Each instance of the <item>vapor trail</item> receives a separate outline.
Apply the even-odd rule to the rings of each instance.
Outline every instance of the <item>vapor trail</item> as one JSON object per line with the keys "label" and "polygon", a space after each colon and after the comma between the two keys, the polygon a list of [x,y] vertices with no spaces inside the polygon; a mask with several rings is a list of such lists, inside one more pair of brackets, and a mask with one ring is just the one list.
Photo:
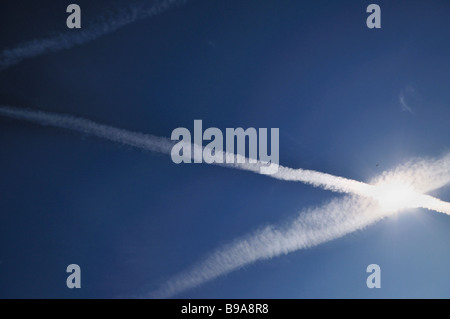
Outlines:
{"label": "vapor trail", "polygon": [[227,245],[214,251],[188,270],[178,274],[160,286],[157,290],[144,297],[157,298],[168,298],[184,291],[195,287],[260,260],[265,260],[299,250],[309,248],[344,236],[348,234],[362,229],[394,213],[396,211],[383,211],[379,206],[378,202],[369,198],[352,195],[348,195],[342,198],[334,199],[320,207],[309,209],[299,213],[295,219],[280,226],[269,225],[251,234],[238,239]]}
{"label": "vapor trail", "polygon": [[269,225],[247,236],[240,238],[225,246],[216,250],[190,269],[177,275],[162,285],[155,291],[144,297],[157,298],[167,298],[239,269],[256,261],[270,259],[277,256],[287,254],[297,250],[308,248],[327,242],[363,228],[383,218],[388,215],[378,209],[376,203],[366,198],[349,195],[343,198],[331,200],[328,204],[301,212],[293,221],[280,226]]}
{"label": "vapor trail", "polygon": [[[267,259],[297,250],[315,246],[361,229],[401,209],[421,207],[450,215],[450,203],[441,200],[425,194],[430,191],[447,185],[450,181],[450,154],[438,159],[418,159],[409,162],[391,171],[384,173],[369,184],[316,171],[296,169],[280,166],[276,173],[268,176],[281,180],[298,181],[333,191],[351,194],[342,198],[332,200],[326,205],[301,212],[295,220],[282,226],[268,226],[252,234],[237,240],[226,246],[217,250],[189,270],[176,276],[164,284],[156,291],[150,294],[151,297],[169,297],[223,275],[259,260]],[[166,138],[128,131],[74,116],[0,106],[0,115],[50,126],[81,132],[142,149],[170,155],[174,142]],[[236,159],[241,156],[224,152],[223,156],[234,157],[234,164],[217,164],[259,173],[264,163],[238,163]],[[398,200],[391,192],[400,191]],[[402,185],[401,189],[391,188],[398,184]],[[192,148],[198,148],[202,146],[193,144]]]}
{"label": "vapor trail", "polygon": [[[92,135],[116,142],[136,147],[145,150],[166,154],[170,154],[172,148],[175,143],[170,139],[147,134],[137,133],[98,123],[87,119],[75,117],[70,115],[64,115],[40,111],[35,111],[5,106],[0,106],[0,115],[20,120],[24,120],[47,126],[51,126],[80,132]],[[277,179],[303,182],[318,187],[338,192],[349,193],[355,193],[360,195],[367,194],[371,186],[361,182],[311,170],[295,169],[279,166],[278,171],[271,175],[266,175]],[[256,163],[248,163],[248,159],[245,163],[238,163],[238,158],[242,158],[242,156],[223,152],[224,156],[229,157],[234,157],[234,164],[215,164],[217,165],[230,167],[260,173],[260,167],[267,165],[259,161]],[[200,146],[193,144],[192,149],[200,148]],[[194,155],[203,152],[193,152]]]}
{"label": "vapor trail", "polygon": [[3,50],[0,54],[0,71],[10,67],[26,59],[66,49],[89,42],[107,34],[117,30],[129,24],[142,19],[152,17],[161,13],[174,6],[185,2],[185,0],[156,0],[152,1],[144,0],[138,4],[136,3],[129,7],[121,8],[119,12],[108,12],[101,16],[96,22],[89,26],[79,29],[49,37],[35,39],[21,44],[15,47]]}
{"label": "vapor trail", "polygon": [[[40,111],[34,111],[6,106],[0,106],[0,115],[21,120],[25,120],[46,126],[52,126],[84,133],[92,135],[116,142],[132,146],[141,149],[170,155],[174,142],[166,138],[152,135],[133,132],[118,128],[98,123],[87,119],[75,117],[70,115],[64,115]],[[317,187],[336,192],[358,195],[378,200],[385,194],[380,187],[354,180],[312,170],[294,169],[279,165],[276,173],[267,176],[282,180],[302,182]],[[417,197],[410,207],[421,207],[437,211],[443,213],[450,214],[450,203],[444,202],[431,196],[422,194],[412,190],[408,197]],[[222,152],[225,157],[234,157],[233,164],[213,164],[228,167],[254,172],[260,174],[260,168],[267,165],[258,160],[257,163],[249,163],[245,157],[227,152]],[[201,146],[192,143],[192,149],[201,148]],[[193,152],[194,156],[203,152]],[[444,167],[450,170],[450,164]],[[426,174],[421,177],[425,180]],[[243,163],[238,163],[240,158]],[[190,156],[190,154],[184,154],[184,156]],[[450,155],[448,158],[450,163]],[[387,179],[387,175],[383,177]]]}
{"label": "vapor trail", "polygon": [[[382,188],[373,187],[371,191],[373,196],[366,197],[350,195],[338,199],[334,199],[320,207],[307,209],[299,213],[295,219],[286,222],[280,226],[272,225],[267,226],[246,236],[239,238],[211,253],[189,269],[180,273],[164,283],[156,290],[145,296],[152,298],[167,298],[239,269],[259,260],[265,260],[299,250],[312,247],[344,236],[348,234],[362,229],[398,211],[397,209],[385,210],[381,204],[383,199],[378,196],[383,193]],[[427,192],[440,188],[450,183],[450,153],[440,159],[419,159],[409,162],[394,169],[373,180],[370,184],[381,185],[386,181],[394,181],[411,182],[416,184],[415,189]],[[405,208],[423,207],[450,214],[449,203],[440,200],[430,196],[413,192],[408,199],[408,203]]]}

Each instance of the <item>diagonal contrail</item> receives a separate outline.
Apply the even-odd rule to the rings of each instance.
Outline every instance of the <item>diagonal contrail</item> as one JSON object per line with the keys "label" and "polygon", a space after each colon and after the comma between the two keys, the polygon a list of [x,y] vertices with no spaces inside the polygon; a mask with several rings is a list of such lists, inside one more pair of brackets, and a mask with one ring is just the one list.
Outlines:
{"label": "diagonal contrail", "polygon": [[[149,294],[150,297],[170,297],[259,260],[269,259],[279,255],[318,245],[361,229],[390,215],[401,209],[421,207],[450,215],[450,203],[425,194],[430,191],[447,185],[450,181],[450,154],[438,159],[422,159],[409,162],[392,171],[386,172],[369,184],[358,181],[311,170],[296,169],[280,166],[277,172],[266,176],[287,181],[297,181],[336,192],[349,194],[343,198],[335,199],[322,206],[302,211],[294,220],[279,226],[268,226],[218,249],[188,270],[179,274],[163,284],[159,289]],[[16,64],[25,59],[70,48],[96,39],[138,20],[154,16],[186,0],[156,0],[151,2],[146,1],[122,10],[118,13],[105,14],[95,23],[87,28],[68,33],[62,33],[52,37],[36,39],[2,51],[0,55],[0,71]],[[155,152],[170,155],[174,142],[167,138],[133,132],[72,116],[0,106],[0,115],[89,134],[116,142]],[[259,161],[255,164],[237,161],[238,155],[223,152],[223,156],[235,158],[234,164],[215,164],[259,173],[265,164]],[[413,188],[402,189],[403,201],[392,203],[386,200],[392,190],[392,181],[400,182],[401,185],[413,185]],[[202,147],[194,144],[192,148],[197,149]],[[401,97],[402,106],[408,108]],[[204,152],[193,152],[195,156]]]}
{"label": "diagonal contrail", "polygon": [[[87,119],[75,117],[70,115],[64,115],[40,111],[34,111],[6,106],[0,106],[0,115],[20,120],[24,120],[47,126],[51,126],[70,130],[92,135],[119,143],[136,147],[141,149],[170,155],[174,142],[168,138],[134,132],[98,123]],[[278,171],[270,176],[278,179],[292,181],[300,181],[318,187],[344,193],[356,193],[361,195],[369,191],[370,185],[357,181],[311,170],[295,169],[279,166]],[[259,173],[261,166],[267,165],[259,161],[256,163],[248,163],[248,159],[243,163],[238,163],[237,158],[233,163],[227,164],[214,163],[217,165],[230,167]],[[242,156],[224,152],[224,156],[238,158]],[[200,146],[193,144],[192,149],[199,148]],[[194,155],[203,153],[193,151]]]}
{"label": "diagonal contrail", "polygon": [[191,268],[173,277],[160,286],[157,290],[142,297],[147,298],[167,298],[205,283],[216,278],[227,274],[259,260],[266,260],[281,255],[287,254],[298,250],[312,247],[341,237],[347,234],[362,229],[388,215],[380,211],[375,203],[367,198],[352,195],[348,195],[343,198],[335,199],[322,206],[301,212],[293,221],[280,226],[269,225],[247,236],[240,238],[225,246],[216,250]]}
{"label": "diagonal contrail", "polygon": [[161,13],[172,7],[186,2],[186,0],[144,0],[139,4],[135,3],[129,7],[125,8],[121,8],[120,12],[111,12],[103,14],[97,21],[90,26],[49,37],[39,38],[20,44],[15,47],[6,49],[0,52],[0,71],[10,67],[20,62],[25,59],[70,48],[89,42],[119,29],[129,24],[142,19],[152,17]]}
{"label": "diagonal contrail", "polygon": [[[25,120],[46,126],[52,126],[84,133],[92,135],[145,150],[166,154],[170,154],[173,146],[174,142],[166,138],[142,133],[133,132],[99,123],[86,119],[72,116],[40,111],[34,111],[6,106],[0,106],[0,115],[21,120]],[[358,195],[378,200],[384,195],[383,189],[377,186],[354,180],[329,174],[311,170],[297,169],[288,168],[280,165],[277,172],[268,176],[281,180],[302,182],[317,187],[336,192]],[[444,202],[431,196],[411,191],[411,196],[415,197],[414,201],[410,203],[411,207],[421,207],[437,211],[443,213],[450,214],[450,203]],[[249,163],[247,158],[242,164],[235,158],[242,157],[241,155],[232,154],[227,152],[223,152],[224,156],[229,157],[235,157],[234,163],[230,164],[221,163],[213,163],[216,165],[228,167],[254,172],[260,174],[260,167],[267,165],[258,160],[257,163]],[[193,149],[202,147],[195,144],[191,144]],[[203,153],[193,151],[194,155]],[[187,157],[191,154],[183,154]]]}
{"label": "diagonal contrail", "polygon": [[[286,222],[280,226],[272,225],[267,226],[246,236],[239,238],[211,253],[187,270],[176,275],[164,283],[160,285],[158,289],[144,296],[152,298],[168,298],[241,268],[259,260],[265,260],[302,249],[309,248],[344,236],[350,233],[360,230],[397,212],[399,210],[385,210],[380,204],[379,189],[374,188],[374,197],[368,197],[349,195],[342,198],[334,199],[322,206],[304,210],[292,221]],[[410,162],[382,175],[372,182],[379,185],[388,180],[400,180],[407,181],[415,180],[418,184],[418,188],[425,192],[440,188],[450,183],[450,154],[439,159],[422,159],[415,162]],[[428,206],[426,201],[438,201],[433,204],[428,204],[434,208],[443,205],[440,210],[448,214],[448,203],[426,195],[416,193],[412,195],[412,201],[405,208]],[[439,181],[435,183],[435,176],[440,175]]]}
{"label": "diagonal contrail", "polygon": [[[438,159],[422,159],[411,161],[391,171],[384,173],[370,184],[311,170],[296,169],[280,166],[277,172],[268,176],[278,179],[290,181],[298,181],[328,190],[350,194],[342,198],[333,200],[321,207],[313,208],[303,212],[292,222],[280,227],[269,226],[217,250],[192,268],[172,278],[149,296],[154,297],[169,297],[223,275],[259,260],[267,259],[301,249],[314,246],[340,237],[363,228],[402,209],[422,207],[450,215],[450,203],[425,194],[446,185],[450,182],[450,154]],[[169,155],[175,143],[167,138],[133,132],[102,124],[89,120],[72,116],[40,111],[34,111],[6,106],[0,106],[0,115],[50,126],[81,132],[138,148]],[[265,163],[239,163],[235,159],[234,164],[217,164],[260,174],[260,168]],[[401,192],[394,196],[394,203],[391,202],[392,192],[397,192],[396,183],[402,184]],[[227,157],[240,157],[224,151],[223,155]],[[201,147],[193,143],[192,148]]]}

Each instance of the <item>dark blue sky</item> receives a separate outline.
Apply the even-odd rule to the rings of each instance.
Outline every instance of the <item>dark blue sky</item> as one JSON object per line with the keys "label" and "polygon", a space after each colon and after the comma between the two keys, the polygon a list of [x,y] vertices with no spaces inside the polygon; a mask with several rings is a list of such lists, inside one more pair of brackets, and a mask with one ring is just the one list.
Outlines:
{"label": "dark blue sky", "polygon": [[[309,169],[365,181],[415,156],[438,156],[449,150],[450,88],[450,3],[446,1],[376,1],[382,12],[382,29],[366,28],[366,6],[374,1],[215,1],[193,0],[152,18],[138,21],[96,40],[70,49],[31,58],[0,72],[0,104],[72,114],[130,130],[168,137],[177,126],[193,129],[193,119],[202,119],[204,127],[280,128],[280,165]],[[175,165],[168,156],[151,153],[72,132],[0,117],[0,298],[105,298],[141,296],[219,247],[263,225],[281,223],[305,208],[318,206],[340,195],[298,183],[280,181],[247,172],[200,164]],[[190,298],[367,298],[450,297],[449,272],[450,217],[418,208],[385,220],[343,238],[313,248],[257,263],[176,296]],[[39,37],[72,32],[65,27],[67,1],[22,1],[0,3],[0,51]],[[82,10],[82,29],[111,10],[120,11],[126,1],[77,1]],[[82,289],[70,290],[66,287],[66,265],[78,263],[82,271]],[[382,288],[377,290],[366,288],[366,267],[375,262],[382,268]],[[444,200],[450,200],[448,187],[435,194]],[[403,96],[413,112],[403,111],[399,97]]]}

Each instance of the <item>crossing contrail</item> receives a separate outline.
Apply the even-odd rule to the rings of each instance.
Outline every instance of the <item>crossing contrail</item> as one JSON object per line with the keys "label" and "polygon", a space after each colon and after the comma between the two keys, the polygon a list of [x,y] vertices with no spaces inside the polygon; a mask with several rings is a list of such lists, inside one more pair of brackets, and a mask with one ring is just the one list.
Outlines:
{"label": "crossing contrail", "polygon": [[[294,219],[279,225],[269,225],[215,250],[190,268],[176,275],[161,285],[146,297],[162,298],[170,297],[224,275],[260,260],[265,260],[301,249],[312,247],[341,237],[364,228],[403,209],[416,208],[425,208],[450,215],[450,203],[426,194],[450,183],[450,153],[438,159],[416,159],[399,166],[393,170],[385,172],[369,183],[362,182],[317,171],[291,168],[278,165],[277,171],[267,176],[281,180],[300,182],[331,191],[348,194],[341,198],[333,199],[324,205],[303,210]],[[0,52],[0,71],[17,64],[26,59],[71,48],[94,40],[139,20],[157,15],[176,5],[186,2],[186,0],[155,0],[135,3],[129,7],[104,14],[94,23],[81,29],[31,40]],[[0,106],[0,115],[12,118],[79,132],[91,135],[144,150],[170,155],[174,142],[167,138],[125,130],[74,116],[15,108],[7,106]],[[239,155],[221,152],[224,157],[231,157],[236,160],[226,164],[214,163],[216,165],[235,168],[261,174],[261,170],[266,164],[261,162],[249,163]],[[203,154],[201,146],[192,143],[193,154]],[[412,112],[401,94],[400,99],[402,108]]]}
{"label": "crossing contrail", "polygon": [[[268,226],[215,251],[191,269],[174,277],[148,296],[153,297],[169,297],[240,268],[256,261],[270,258],[297,250],[315,246],[361,229],[387,216],[404,209],[421,207],[450,215],[450,203],[431,196],[426,193],[444,186],[450,182],[450,153],[438,159],[416,159],[385,173],[368,183],[311,170],[296,169],[280,166],[275,173],[267,176],[281,180],[301,182],[332,191],[349,194],[341,198],[332,200],[328,204],[301,212],[295,220],[280,226]],[[174,142],[167,138],[129,131],[73,116],[4,106],[0,106],[0,115],[12,118],[79,132],[91,135],[144,150],[170,155]],[[261,174],[260,168],[266,163],[252,163],[240,163],[236,160],[231,164],[214,164],[253,172]],[[239,157],[239,155],[222,152],[225,157]],[[192,143],[193,149],[202,147]]]}
{"label": "crossing contrail", "polygon": [[96,22],[80,29],[72,30],[53,36],[35,39],[20,44],[15,47],[6,49],[0,52],[0,71],[10,67],[26,59],[71,48],[91,41],[117,30],[129,24],[139,20],[152,17],[161,13],[174,6],[184,3],[187,0],[145,0],[138,3],[136,2],[129,7],[121,8],[115,12],[111,11],[102,15]]}
{"label": "crossing contrail", "polygon": [[[425,192],[440,188],[450,183],[450,154],[438,159],[422,159],[414,163],[410,162],[384,174],[373,181],[376,186],[372,190],[374,195],[369,197],[351,195],[347,195],[342,198],[334,199],[322,206],[303,210],[292,220],[280,225],[269,225],[246,236],[237,239],[227,245],[217,249],[187,270],[178,274],[159,286],[159,288],[143,297],[158,298],[168,298],[224,275],[260,260],[265,260],[299,250],[309,248],[341,237],[364,228],[403,209],[430,206],[426,208],[449,214],[449,204],[433,197],[415,192],[406,187],[404,192],[397,193],[390,187],[384,188],[387,180],[404,182],[414,180],[419,182],[418,188]],[[440,181],[435,183],[434,178],[441,173]],[[387,195],[395,196],[391,199],[381,198]],[[395,194],[386,194],[393,190]],[[415,175],[422,177],[419,180]]]}
{"label": "crossing contrail", "polygon": [[[41,111],[36,111],[6,106],[0,106],[0,115],[20,120],[24,120],[46,126],[51,126],[88,134],[148,151],[157,152],[169,155],[175,142],[167,138],[135,132],[102,124],[86,119],[73,116]],[[317,187],[336,192],[358,195],[382,201],[386,194],[386,189],[388,192],[397,191],[391,189],[325,173],[311,170],[295,169],[279,165],[276,172],[267,176],[281,180],[302,182]],[[405,189],[397,195],[404,197],[405,205],[411,208],[416,207],[422,207],[443,213],[450,214],[450,204],[428,195],[422,194],[413,189]],[[261,174],[260,168],[267,164],[260,161],[249,163],[248,159],[235,159],[243,156],[234,154],[223,152],[224,157],[235,157],[234,163],[212,163],[220,166],[236,168]],[[450,156],[447,156],[441,167],[450,170]],[[384,179],[379,179],[378,184],[386,183],[387,174]],[[192,149],[202,148],[198,145],[192,144]],[[203,153],[193,151],[194,155]],[[442,176],[447,176],[440,171]],[[189,157],[190,154],[183,154]],[[421,180],[425,180],[424,175]]]}

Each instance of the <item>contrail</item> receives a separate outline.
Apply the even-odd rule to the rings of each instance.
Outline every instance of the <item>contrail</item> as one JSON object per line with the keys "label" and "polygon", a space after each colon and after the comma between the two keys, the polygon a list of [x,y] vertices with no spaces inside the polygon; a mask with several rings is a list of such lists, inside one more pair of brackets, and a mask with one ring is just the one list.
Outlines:
{"label": "contrail", "polygon": [[308,248],[336,239],[354,231],[359,230],[381,219],[387,215],[380,211],[375,203],[366,198],[349,195],[343,198],[331,200],[328,204],[302,212],[292,221],[281,226],[270,225],[249,235],[239,239],[217,250],[190,269],[174,277],[165,283],[157,290],[143,297],[158,298],[167,298],[186,290],[191,289],[213,279],[239,269],[256,261],[269,259],[281,255],[290,253],[297,250]]}
{"label": "contrail", "polygon": [[[20,120],[24,120],[47,126],[51,126],[70,130],[92,135],[119,143],[128,145],[145,150],[170,155],[173,146],[175,142],[167,138],[152,135],[133,132],[118,128],[98,123],[87,119],[75,117],[70,115],[64,115],[40,111],[34,111],[6,106],[0,106],[0,115]],[[311,170],[295,169],[279,166],[278,171],[271,175],[266,175],[278,179],[292,181],[300,181],[308,184],[337,192],[348,193],[353,193],[361,195],[369,194],[371,186],[367,184],[357,181]],[[223,152],[224,156],[235,158],[234,163],[227,164],[213,163],[216,165],[230,167],[260,173],[260,168],[266,164],[259,161],[256,163],[248,163],[248,159],[242,160],[242,156]],[[200,146],[193,144],[192,149],[200,148]],[[239,158],[246,163],[238,163]],[[200,154],[203,152],[193,152],[194,154]]]}
{"label": "contrail", "polygon": [[[41,111],[34,111],[6,106],[0,106],[0,115],[20,120],[24,120],[47,126],[51,126],[84,133],[141,149],[170,155],[172,147],[175,143],[167,138],[152,135],[133,132],[99,123],[90,120],[69,115],[64,115]],[[268,176],[281,180],[302,182],[317,187],[336,192],[358,195],[379,200],[385,195],[384,188],[362,182],[312,170],[294,169],[279,165],[277,172]],[[414,190],[411,190],[404,196],[415,200],[408,200],[409,207],[422,207],[444,213],[450,214],[450,204],[428,195],[421,194]],[[254,172],[260,174],[260,168],[266,165],[260,161],[256,163],[249,163],[246,157],[226,152],[222,152],[225,157],[234,157],[233,164],[213,163],[216,165],[228,167]],[[193,149],[202,147],[198,145],[192,144]],[[204,153],[194,151],[194,156]],[[378,182],[383,185],[383,178]],[[189,157],[190,154],[183,154]],[[449,168],[449,165],[443,167]]]}
{"label": "contrail", "polygon": [[[442,158],[412,161],[399,167],[395,171],[386,172],[369,184],[358,181],[311,170],[296,169],[280,166],[277,172],[266,176],[287,181],[297,181],[336,192],[350,194],[342,198],[332,200],[323,206],[302,211],[294,220],[279,226],[268,226],[218,249],[187,271],[183,272],[169,280],[148,296],[160,298],[171,296],[199,285],[259,260],[269,259],[284,254],[318,245],[364,228],[402,209],[421,207],[450,215],[450,203],[442,201],[424,193],[447,185],[450,180],[450,154]],[[159,14],[174,6],[185,2],[185,0],[156,0],[151,2],[145,1],[138,5],[123,9],[118,13],[111,12],[102,16],[97,22],[86,28],[49,37],[32,40],[0,52],[0,71],[19,63],[25,59],[74,47],[88,42],[115,31],[133,22]],[[141,149],[170,155],[174,142],[167,138],[134,132],[102,124],[89,120],[72,116],[0,106],[0,115],[8,117],[85,133]],[[254,172],[259,174],[265,163],[240,163],[236,159],[242,156],[223,152],[222,156],[234,158],[234,164],[215,164]],[[393,202],[386,199],[390,193],[399,190],[391,186],[393,180],[401,185],[400,192]],[[403,93],[400,97],[401,106],[410,112],[411,108],[405,104]],[[192,144],[194,150],[202,147]],[[204,152],[193,152],[199,154]]]}
{"label": "contrail", "polygon": [[[296,169],[280,166],[277,172],[267,176],[278,179],[290,181],[298,181],[328,190],[350,194],[342,198],[333,200],[321,207],[313,208],[303,212],[293,221],[281,227],[269,226],[216,251],[190,270],[182,273],[170,280],[149,296],[154,297],[168,297],[228,273],[250,263],[313,246],[338,238],[367,226],[402,209],[422,207],[450,215],[450,203],[440,200],[424,193],[443,187],[450,182],[450,153],[439,159],[421,159],[409,162],[367,183],[310,170]],[[67,115],[22,109],[5,106],[0,106],[0,115],[39,124],[71,130],[88,134],[141,149],[169,155],[175,143],[167,138],[133,132],[102,124],[90,120]],[[260,168],[265,163],[238,163],[237,155],[224,152],[225,157],[235,156],[234,164],[215,164],[254,172],[260,174]],[[201,147],[193,143],[192,148]]]}
{"label": "contrail", "polygon": [[440,188],[446,185],[450,179],[450,153],[438,158],[414,158],[405,163],[398,166],[393,170],[384,172],[378,177],[371,182],[371,184],[377,184],[391,179],[396,176],[401,176],[402,180],[406,183],[414,185],[416,190],[421,193],[426,193]]}
{"label": "contrail", "polygon": [[129,7],[120,9],[120,12],[109,12],[103,15],[94,23],[90,26],[49,37],[35,39],[21,44],[15,47],[3,50],[0,54],[0,71],[10,67],[26,59],[66,49],[89,42],[107,34],[117,30],[129,24],[142,19],[152,17],[161,13],[172,7],[186,2],[186,0],[157,0],[151,1],[145,0],[138,4],[136,3]]}
{"label": "contrail", "polygon": [[[383,199],[379,197],[383,192],[383,188],[373,187],[373,198],[352,195],[348,195],[342,198],[332,200],[323,206],[309,209],[300,212],[294,220],[286,222],[282,226],[269,225],[251,234],[235,240],[231,243],[214,251],[188,270],[178,274],[144,297],[157,298],[167,298],[239,269],[256,261],[269,259],[277,256],[312,247],[344,236],[348,234],[362,229],[398,211],[397,207],[391,207],[391,210],[383,209]],[[450,154],[438,159],[422,159],[404,164],[393,170],[385,173],[371,182],[376,185],[381,185],[388,180],[413,181],[417,183],[417,188],[424,192],[428,192],[444,186],[450,183]],[[406,197],[408,201],[403,208],[426,207],[449,214],[449,204],[433,197],[413,192]],[[439,175],[438,181],[434,180]]]}

